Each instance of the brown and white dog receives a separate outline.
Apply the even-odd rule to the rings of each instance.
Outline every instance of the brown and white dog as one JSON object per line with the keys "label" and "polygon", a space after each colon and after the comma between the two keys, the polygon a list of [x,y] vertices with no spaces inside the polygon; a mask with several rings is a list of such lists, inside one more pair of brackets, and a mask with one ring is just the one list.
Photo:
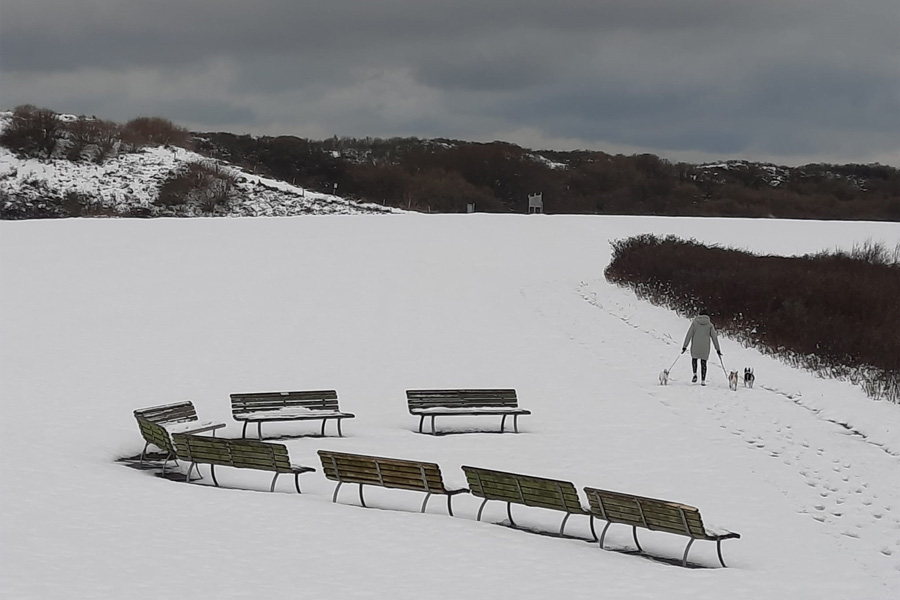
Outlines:
{"label": "brown and white dog", "polygon": [[659,384],[662,385],[668,385],[669,371],[668,369],[661,371],[659,375]]}
{"label": "brown and white dog", "polygon": [[738,386],[738,371],[731,371],[728,376],[729,388],[732,390],[736,391]]}

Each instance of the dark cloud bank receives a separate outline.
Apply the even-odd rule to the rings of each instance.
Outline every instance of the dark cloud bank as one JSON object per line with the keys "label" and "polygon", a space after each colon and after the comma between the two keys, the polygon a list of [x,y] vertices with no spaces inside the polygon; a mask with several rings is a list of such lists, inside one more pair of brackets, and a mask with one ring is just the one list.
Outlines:
{"label": "dark cloud bank", "polygon": [[503,139],[535,148],[588,148],[622,153],[651,152],[676,160],[745,158],[795,164],[807,162],[900,162],[900,9],[895,0],[836,1],[762,0],[726,3],[697,0],[533,1],[331,0],[327,2],[206,0],[4,0],[0,21],[0,101],[5,109],[23,103],[122,120],[144,114],[162,115],[191,128],[261,134],[446,137],[475,140]]}

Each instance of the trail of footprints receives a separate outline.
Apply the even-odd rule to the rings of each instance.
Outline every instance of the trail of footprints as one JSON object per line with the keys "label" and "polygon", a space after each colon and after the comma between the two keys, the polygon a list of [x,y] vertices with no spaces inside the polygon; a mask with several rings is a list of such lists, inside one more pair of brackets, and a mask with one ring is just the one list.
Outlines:
{"label": "trail of footprints", "polygon": [[732,401],[726,399],[707,406],[726,431],[741,438],[749,448],[765,452],[772,458],[797,471],[810,491],[809,495],[798,499],[800,506],[798,510],[842,536],[852,539],[866,539],[873,543],[882,555],[896,560],[896,569],[900,571],[900,504],[895,493],[880,494],[875,487],[896,485],[885,481],[869,482],[870,478],[861,476],[866,470],[864,465],[855,465],[850,461],[837,456],[835,451],[812,444],[789,423],[782,423],[776,418],[753,415],[746,405],[740,420],[734,419],[735,406]]}
{"label": "trail of footprints", "polygon": [[[724,396],[706,406],[719,423],[721,428],[742,439],[749,448],[766,453],[801,476],[810,493],[798,499],[798,510],[849,542],[856,540],[870,544],[882,556],[894,561],[894,568],[900,572],[900,490],[893,481],[883,481],[864,464],[855,465],[837,455],[837,451],[811,444],[805,436],[794,431],[795,427],[757,409],[755,414],[747,405],[735,406],[732,396]],[[632,323],[628,317],[603,305],[583,281],[577,290],[581,299],[646,334],[670,344],[672,340]],[[571,328],[565,328],[571,339],[590,349],[584,338],[584,331],[574,335]],[[651,393],[657,400],[677,410],[661,394]],[[753,394],[772,393],[764,390],[752,390]],[[812,426],[825,426],[825,422],[817,421]],[[554,318],[539,310],[545,318]]]}

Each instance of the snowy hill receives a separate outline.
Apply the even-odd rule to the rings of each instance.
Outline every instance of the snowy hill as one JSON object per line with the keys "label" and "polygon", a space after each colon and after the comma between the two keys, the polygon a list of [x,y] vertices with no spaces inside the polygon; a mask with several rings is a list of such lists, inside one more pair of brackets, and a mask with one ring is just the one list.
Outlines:
{"label": "snowy hill", "polygon": [[[192,164],[202,164],[229,174],[234,182],[227,205],[219,206],[213,214],[224,216],[282,216],[306,214],[368,214],[403,211],[373,204],[352,202],[333,195],[313,192],[273,179],[246,173],[236,167],[175,146],[146,147],[134,152],[117,153],[101,162],[73,161],[60,157],[45,159],[18,157],[4,146],[0,146],[0,207],[4,214],[31,214],[37,209],[49,210],[67,201],[82,203],[90,216],[174,216],[173,211],[157,203],[162,185],[175,174]],[[199,216],[211,214],[195,203],[178,208],[177,216]],[[11,112],[1,112],[0,117],[0,131],[9,124]]]}
{"label": "snowy hill", "polygon": [[[900,585],[900,406],[870,400],[850,383],[820,379],[726,339],[721,342],[727,368],[755,367],[756,388],[731,391],[716,364],[704,389],[690,384],[690,362],[680,357],[668,386],[658,386],[657,373],[677,360],[687,321],[603,280],[612,240],[641,233],[668,234],[774,254],[803,254],[872,239],[893,247],[900,239],[900,224],[723,219],[405,214],[388,217],[319,216],[276,219],[83,219],[0,222],[0,470],[0,596],[25,600],[151,598],[439,598],[663,598],[677,600],[896,599]],[[359,507],[355,486],[345,486],[333,504],[334,483],[322,476],[318,448],[437,462],[451,484],[465,483],[461,464],[512,471],[696,505],[708,523],[739,532],[743,537],[722,543],[729,569],[718,568],[714,544],[698,540],[691,549],[692,568],[677,567],[686,539],[643,530],[639,537],[648,557],[638,555],[628,526],[612,525],[603,551],[591,539],[588,518],[574,514],[559,538],[560,513],[513,505],[516,523],[545,535],[509,528],[504,505],[490,502],[477,523],[478,499],[464,494],[453,499],[454,518],[434,499],[421,515],[422,494],[366,487],[367,508]],[[241,437],[228,405],[230,392],[337,389],[342,408],[357,415],[343,425],[345,438],[319,437],[317,424],[277,424],[266,432],[288,446],[292,461],[319,469],[301,477],[302,496],[285,480],[270,494],[268,473],[217,468],[220,489],[213,487],[206,466],[203,480],[190,486],[115,461],[138,454],[143,446],[132,410],[191,398],[201,417],[229,423],[218,435]],[[456,433],[434,437],[415,433],[417,419],[407,413],[404,390],[425,387],[514,387],[531,416],[519,419],[520,434],[495,434],[499,424],[486,417],[448,417],[439,425]]]}

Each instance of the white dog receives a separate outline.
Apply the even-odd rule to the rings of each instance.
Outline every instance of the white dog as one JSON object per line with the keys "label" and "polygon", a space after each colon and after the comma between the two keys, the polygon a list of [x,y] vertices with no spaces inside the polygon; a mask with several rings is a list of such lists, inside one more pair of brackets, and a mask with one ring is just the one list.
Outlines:
{"label": "white dog", "polygon": [[736,391],[738,386],[738,371],[731,371],[728,376],[729,388]]}
{"label": "white dog", "polygon": [[659,384],[662,385],[668,385],[669,371],[668,369],[661,371],[659,374]]}

